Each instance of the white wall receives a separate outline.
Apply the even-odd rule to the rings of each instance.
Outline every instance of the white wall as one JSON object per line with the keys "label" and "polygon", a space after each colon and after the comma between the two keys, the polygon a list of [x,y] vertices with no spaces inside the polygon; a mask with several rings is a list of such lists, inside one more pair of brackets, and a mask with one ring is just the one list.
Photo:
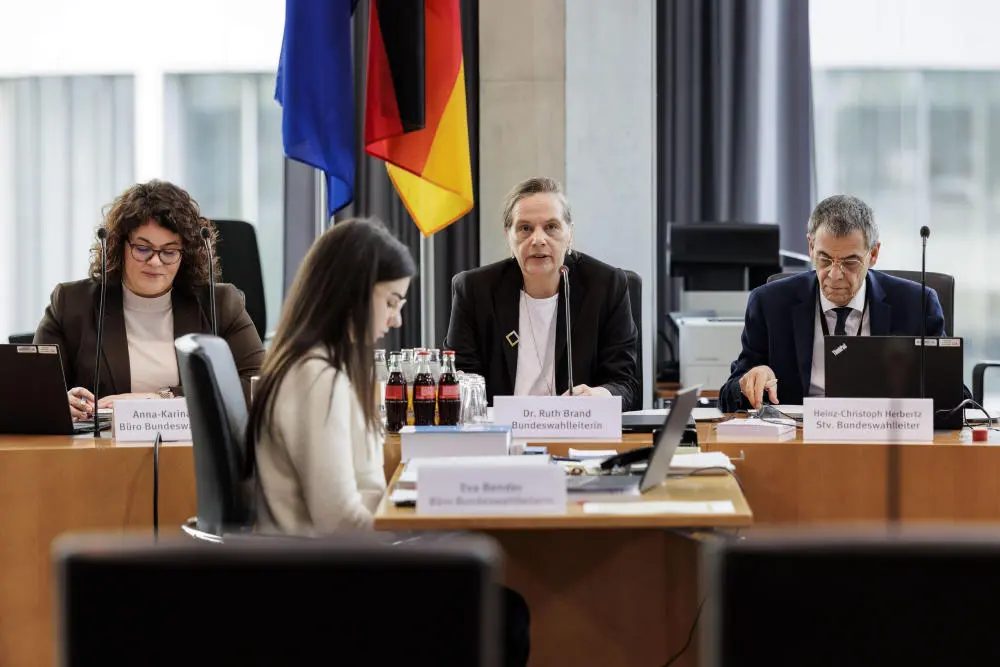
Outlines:
{"label": "white wall", "polygon": [[970,70],[1000,68],[1000,49],[997,44],[996,29],[1000,22],[1000,3],[995,0],[810,0],[810,32],[813,67],[905,68],[912,69],[930,68]]}
{"label": "white wall", "polygon": [[284,3],[279,0],[172,0],[161,5],[144,0],[34,0],[23,2],[8,0],[0,24],[0,77],[96,74],[127,74],[135,77],[135,181],[143,181],[164,176],[163,136],[164,96],[164,74],[210,72],[275,72],[279,58],[284,19]]}
{"label": "white wall", "polygon": [[25,2],[5,0],[0,24],[0,76],[136,73],[150,69],[172,72],[272,71],[277,67],[284,19],[284,3],[279,0],[173,0],[162,4],[141,0],[32,0]]}
{"label": "white wall", "polygon": [[637,272],[642,279],[644,407],[650,407],[655,377],[653,370],[656,271],[655,254],[655,34],[655,0],[573,0],[566,3],[566,189],[574,211],[575,247],[608,263]]}

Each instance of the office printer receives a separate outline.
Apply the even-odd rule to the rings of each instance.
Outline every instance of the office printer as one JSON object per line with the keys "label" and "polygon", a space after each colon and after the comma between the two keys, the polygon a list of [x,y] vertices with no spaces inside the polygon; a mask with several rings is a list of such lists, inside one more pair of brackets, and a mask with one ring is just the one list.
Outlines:
{"label": "office printer", "polygon": [[742,347],[741,340],[744,324],[744,317],[731,317],[681,316],[675,318],[679,334],[680,368],[680,381],[683,386],[701,385],[705,388],[719,389],[729,377],[732,362],[738,357]]}

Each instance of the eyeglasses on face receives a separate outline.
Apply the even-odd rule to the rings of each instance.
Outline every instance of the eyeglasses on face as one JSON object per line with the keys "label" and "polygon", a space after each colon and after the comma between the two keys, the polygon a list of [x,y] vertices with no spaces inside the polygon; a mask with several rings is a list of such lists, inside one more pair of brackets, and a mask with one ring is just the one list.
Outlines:
{"label": "eyeglasses on face", "polygon": [[865,260],[854,257],[839,259],[832,258],[824,255],[820,255],[814,258],[814,266],[819,270],[827,270],[837,264],[843,273],[856,273],[865,265]]}
{"label": "eyeglasses on face", "polygon": [[146,263],[151,260],[154,255],[158,255],[161,262],[165,265],[169,265],[177,263],[181,258],[182,254],[180,250],[171,248],[165,249],[156,249],[150,246],[143,244],[135,244],[128,240],[131,255],[135,261]]}
{"label": "eyeglasses on face", "polygon": [[399,298],[394,301],[391,299],[387,301],[387,306],[393,314],[399,313],[407,302],[407,298]]}

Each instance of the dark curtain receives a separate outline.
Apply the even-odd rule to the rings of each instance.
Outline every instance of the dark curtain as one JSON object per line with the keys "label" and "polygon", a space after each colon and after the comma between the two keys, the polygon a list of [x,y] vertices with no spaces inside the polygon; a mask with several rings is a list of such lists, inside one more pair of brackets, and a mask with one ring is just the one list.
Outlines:
{"label": "dark curtain", "polygon": [[[391,332],[380,345],[389,350],[421,346],[420,248],[421,234],[396,192],[386,171],[384,162],[367,156],[363,146],[369,2],[361,0],[354,10],[353,43],[356,121],[358,142],[356,153],[357,170],[353,203],[336,214],[335,221],[356,217],[378,217],[409,249],[418,267],[411,285],[403,313],[403,327]],[[423,342],[428,347],[439,347],[447,330],[451,304],[450,281],[455,273],[479,266],[479,214],[476,206],[468,215],[434,235],[434,266],[435,340]],[[479,160],[478,63],[478,0],[460,0],[468,117],[474,195],[478,203]]]}
{"label": "dark curtain", "polygon": [[[780,224],[782,249],[806,253],[806,222],[812,206],[814,179],[808,4],[805,0],[669,0],[660,4],[657,19],[657,156],[658,318],[662,330],[676,293],[666,273],[668,222],[767,222]],[[671,335],[663,330],[658,359],[664,360],[668,350],[662,339]]]}

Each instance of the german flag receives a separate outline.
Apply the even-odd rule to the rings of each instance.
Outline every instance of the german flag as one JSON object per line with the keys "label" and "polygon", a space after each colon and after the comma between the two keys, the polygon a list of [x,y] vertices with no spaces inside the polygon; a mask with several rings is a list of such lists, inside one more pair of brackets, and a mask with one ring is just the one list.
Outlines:
{"label": "german flag", "polygon": [[473,206],[473,198],[459,0],[370,0],[365,127],[365,147],[368,154],[385,161],[388,174],[411,216],[425,236],[429,236],[465,215]]}

